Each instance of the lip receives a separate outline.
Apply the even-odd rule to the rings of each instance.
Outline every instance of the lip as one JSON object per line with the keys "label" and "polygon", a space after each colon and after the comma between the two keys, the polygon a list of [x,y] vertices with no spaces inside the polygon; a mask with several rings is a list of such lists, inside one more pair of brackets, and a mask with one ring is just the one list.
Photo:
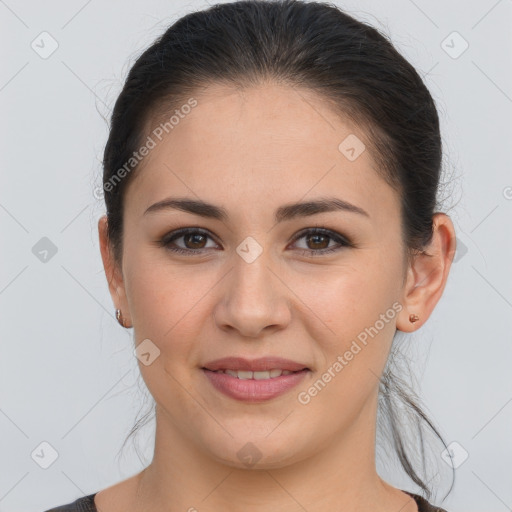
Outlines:
{"label": "lip", "polygon": [[256,359],[250,360],[240,357],[227,357],[208,362],[203,367],[203,369],[214,371],[219,370],[227,370],[225,369],[248,371],[268,371],[272,369],[278,369],[287,370],[295,372],[305,369],[309,370],[306,364],[274,356],[267,356]]}
{"label": "lip", "polygon": [[282,375],[278,377],[260,380],[252,379],[239,379],[228,374],[222,373],[218,373],[202,367],[202,371],[214,388],[227,396],[240,401],[251,402],[263,402],[274,398],[285,393],[299,384],[310,370],[306,369],[299,370],[288,375]]}
{"label": "lip", "polygon": [[[260,402],[272,399],[285,393],[300,383],[311,370],[306,364],[275,356],[267,356],[251,360],[241,357],[232,356],[214,360],[205,364],[201,369],[213,387],[225,395],[237,400],[249,402]],[[268,371],[274,369],[288,370],[294,373],[273,378],[259,380],[253,379],[240,379],[224,373],[216,373],[217,370],[227,370],[225,369],[248,371]]]}

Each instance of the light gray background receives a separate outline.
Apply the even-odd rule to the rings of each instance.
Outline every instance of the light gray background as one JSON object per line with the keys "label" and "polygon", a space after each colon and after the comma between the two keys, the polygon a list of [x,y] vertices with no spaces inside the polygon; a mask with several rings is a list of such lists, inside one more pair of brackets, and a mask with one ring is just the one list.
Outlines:
{"label": "light gray background", "polygon": [[[116,323],[101,264],[96,225],[104,207],[92,192],[100,182],[102,150],[107,138],[107,126],[100,114],[107,117],[133,59],[177,17],[208,4],[173,1],[0,1],[2,64],[0,68],[1,148],[0,222],[1,226],[0,304],[2,333],[0,365],[0,511],[41,511],[111,485],[142,469],[143,463],[129,447],[119,462],[115,457],[136,416],[142,398],[137,390],[138,367],[132,353],[131,334]],[[448,442],[457,442],[470,456],[456,470],[456,488],[443,506],[450,512],[502,512],[512,508],[512,384],[511,380],[512,330],[512,153],[512,0],[453,1],[401,0],[390,2],[346,0],[336,4],[383,30],[423,75],[439,106],[445,147],[445,166],[455,179],[448,190],[447,206],[456,226],[460,247],[444,295],[428,322],[409,339],[423,402]],[[30,47],[43,30],[49,32],[60,46],[45,60]],[[30,456],[44,440],[58,451],[58,459],[44,470]],[[48,237],[59,251],[42,263],[31,250],[42,237]],[[140,439],[149,462],[152,452],[151,427]],[[452,35],[447,41],[451,57],[441,43],[456,30],[470,46],[456,59],[464,41]]]}

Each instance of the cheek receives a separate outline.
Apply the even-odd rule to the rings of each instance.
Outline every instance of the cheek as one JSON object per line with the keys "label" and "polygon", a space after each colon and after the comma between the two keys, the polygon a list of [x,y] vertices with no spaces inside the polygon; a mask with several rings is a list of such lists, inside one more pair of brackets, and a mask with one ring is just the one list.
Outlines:
{"label": "cheek", "polygon": [[180,266],[146,260],[141,257],[137,259],[133,258],[129,267],[130,271],[127,275],[127,292],[135,336],[138,343],[147,338],[154,342],[160,350],[165,368],[187,358],[200,347],[191,341],[199,339],[209,317],[205,308],[209,307],[208,295],[218,279],[212,274],[198,272],[197,268]]}
{"label": "cheek", "polygon": [[337,372],[340,377],[336,381],[341,385],[350,387],[355,392],[359,389],[363,394],[364,381],[373,386],[375,380],[368,369],[379,376],[385,364],[395,331],[397,311],[400,305],[396,302],[398,295],[400,279],[399,268],[394,260],[393,267],[384,265],[385,260],[389,260],[389,254],[381,255],[387,252],[375,250],[355,255],[354,262],[349,265],[328,268],[323,275],[305,276],[297,293],[309,308],[311,335],[317,342],[322,352],[322,364],[326,368],[330,367],[342,356],[343,371]]}
{"label": "cheek", "polygon": [[126,270],[126,289],[134,324],[141,328],[159,332],[165,325],[168,329],[182,317],[190,307],[189,303],[198,295],[197,287],[200,283],[188,280],[184,268],[168,262],[162,256],[164,249],[140,249],[127,247]]}
{"label": "cheek", "polygon": [[207,291],[206,283],[198,278],[190,280],[183,272],[169,266],[144,263],[137,265],[133,262],[135,271],[127,276],[129,285],[127,292],[130,298],[130,309],[134,326],[134,335],[137,345],[148,338],[158,349],[157,355],[148,366],[139,361],[139,369],[147,386],[157,403],[171,403],[175,405],[180,402],[179,408],[192,407],[181,387],[190,381],[190,372],[193,368],[186,363],[190,361],[196,361],[198,346],[191,341],[199,339],[203,326],[201,318],[205,315],[204,307],[205,301],[200,300]]}
{"label": "cheek", "polygon": [[317,317],[335,333],[331,332],[335,338],[347,339],[347,336],[366,326],[370,320],[375,321],[384,306],[383,313],[387,307],[387,295],[391,296],[387,288],[389,285],[384,272],[373,267],[371,262],[367,259],[355,265],[347,265],[328,268],[322,273],[304,275],[300,278],[294,278],[294,291],[310,310],[310,315]]}

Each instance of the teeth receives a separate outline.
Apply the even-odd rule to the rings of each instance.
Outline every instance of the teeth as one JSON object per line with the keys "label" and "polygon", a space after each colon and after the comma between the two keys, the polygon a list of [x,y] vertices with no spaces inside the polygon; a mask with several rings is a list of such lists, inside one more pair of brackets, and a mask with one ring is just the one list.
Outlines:
{"label": "teeth", "polygon": [[282,375],[288,375],[294,372],[287,370],[276,369],[272,369],[269,371],[248,371],[225,369],[227,370],[217,370],[216,373],[225,373],[231,376],[244,380],[250,379],[261,380],[278,377]]}

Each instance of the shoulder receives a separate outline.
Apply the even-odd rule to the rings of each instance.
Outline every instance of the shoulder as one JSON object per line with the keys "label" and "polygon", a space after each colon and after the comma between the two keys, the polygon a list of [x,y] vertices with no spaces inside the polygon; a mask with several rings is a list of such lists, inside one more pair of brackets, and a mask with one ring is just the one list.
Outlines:
{"label": "shoulder", "polygon": [[94,502],[94,497],[96,493],[79,498],[73,502],[50,509],[44,512],[97,512]]}

